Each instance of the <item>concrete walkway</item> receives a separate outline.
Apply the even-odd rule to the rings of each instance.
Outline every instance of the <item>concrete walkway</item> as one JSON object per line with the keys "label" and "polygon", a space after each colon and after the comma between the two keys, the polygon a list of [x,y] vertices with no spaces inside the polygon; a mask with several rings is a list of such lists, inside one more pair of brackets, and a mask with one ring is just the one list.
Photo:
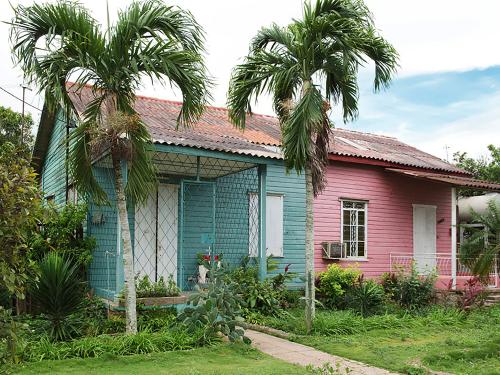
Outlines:
{"label": "concrete walkway", "polygon": [[383,369],[369,366],[362,363],[350,360],[323,352],[301,344],[296,343],[280,338],[263,333],[251,330],[246,330],[245,335],[252,340],[252,346],[266,354],[290,363],[305,366],[321,367],[329,362],[334,369],[338,369],[341,374],[366,375],[384,375],[395,374]]}

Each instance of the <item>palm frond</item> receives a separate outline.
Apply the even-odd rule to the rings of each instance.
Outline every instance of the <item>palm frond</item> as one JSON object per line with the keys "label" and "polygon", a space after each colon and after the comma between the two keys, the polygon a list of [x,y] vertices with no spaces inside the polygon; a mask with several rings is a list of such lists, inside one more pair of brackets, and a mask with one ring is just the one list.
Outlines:
{"label": "palm frond", "polygon": [[148,39],[153,38],[160,42],[168,42],[177,44],[182,49],[197,53],[203,52],[205,39],[203,29],[196,21],[191,13],[178,7],[165,5],[162,1],[156,0],[148,0],[144,1],[135,1],[123,11],[119,13],[117,24],[114,28],[110,44],[114,48],[119,50],[139,44]]}
{"label": "palm frond", "polygon": [[128,163],[129,170],[128,175],[126,189],[126,194],[133,202],[142,203],[148,197],[150,192],[153,191],[157,183],[157,171],[155,166],[152,161],[153,149],[154,149],[148,130],[142,121],[139,121],[137,126],[127,132],[127,138],[131,146],[131,154]]}
{"label": "palm frond", "polygon": [[483,228],[467,228],[472,231],[472,235],[463,242],[460,247],[459,255],[461,262],[470,268],[474,274],[480,276],[483,280],[487,280],[495,263],[499,261],[500,257],[500,206],[493,200],[488,201],[488,211],[484,214],[480,214],[471,209],[472,222],[478,224],[482,224]]}
{"label": "palm frond", "polygon": [[183,125],[188,126],[198,120],[205,108],[211,98],[208,91],[211,83],[207,76],[206,68],[200,54],[191,51],[178,49],[173,43],[167,43],[157,44],[153,43],[137,49],[133,53],[130,59],[132,67],[137,73],[164,84],[168,82],[174,83],[181,91],[183,98],[183,102],[181,110],[178,117],[178,125]]}
{"label": "palm frond", "polygon": [[91,197],[94,202],[98,204],[107,203],[107,195],[94,177],[92,165],[93,157],[90,147],[91,141],[91,135],[97,125],[96,122],[88,121],[82,123],[74,130],[70,133],[69,140],[70,148],[68,162],[68,171],[74,182],[76,188],[79,193],[86,197]]}
{"label": "palm frond", "polygon": [[246,113],[251,113],[252,109],[251,105],[252,99],[258,97],[262,92],[276,93],[274,103],[279,112],[279,110],[282,100],[290,98],[292,93],[299,82],[299,78],[300,68],[297,64],[297,60],[290,55],[286,53],[274,51],[267,51],[258,49],[248,56],[242,64],[236,66],[232,73],[228,95],[228,103],[229,117],[233,124],[240,128],[245,128]]}
{"label": "palm frond", "polygon": [[324,120],[323,101],[322,95],[318,89],[312,85],[303,89],[304,93],[296,105],[291,111],[289,116],[282,126],[283,136],[283,149],[286,168],[289,170],[294,169],[298,172],[303,171],[310,163],[313,150],[311,142],[311,136],[320,130]]}

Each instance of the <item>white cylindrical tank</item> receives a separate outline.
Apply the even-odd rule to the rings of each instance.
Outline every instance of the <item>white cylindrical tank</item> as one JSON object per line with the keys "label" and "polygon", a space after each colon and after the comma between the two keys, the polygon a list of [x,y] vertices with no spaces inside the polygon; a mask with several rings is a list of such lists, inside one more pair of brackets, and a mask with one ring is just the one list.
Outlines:
{"label": "white cylindrical tank", "polygon": [[458,198],[458,202],[459,218],[459,222],[465,223],[471,221],[471,208],[475,211],[480,214],[484,214],[487,212],[488,202],[493,199],[500,205],[500,193],[489,193],[484,195],[478,196]]}

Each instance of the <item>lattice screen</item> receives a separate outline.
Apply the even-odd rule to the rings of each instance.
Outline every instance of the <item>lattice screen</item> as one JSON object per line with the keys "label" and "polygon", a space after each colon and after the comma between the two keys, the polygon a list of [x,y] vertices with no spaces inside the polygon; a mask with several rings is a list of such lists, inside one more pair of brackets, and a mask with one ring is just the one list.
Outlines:
{"label": "lattice screen", "polygon": [[224,261],[236,266],[251,252],[255,254],[258,241],[258,201],[257,197],[258,183],[257,167],[253,164],[212,158],[190,156],[168,153],[158,153],[154,159],[162,182],[159,187],[158,192],[154,192],[145,204],[135,208],[134,248],[136,273],[140,275],[148,275],[151,280],[156,280],[161,276],[173,275],[179,285],[184,289],[189,289],[196,283],[198,270],[197,263],[197,254],[201,253],[207,255],[211,252],[217,255],[222,255]]}

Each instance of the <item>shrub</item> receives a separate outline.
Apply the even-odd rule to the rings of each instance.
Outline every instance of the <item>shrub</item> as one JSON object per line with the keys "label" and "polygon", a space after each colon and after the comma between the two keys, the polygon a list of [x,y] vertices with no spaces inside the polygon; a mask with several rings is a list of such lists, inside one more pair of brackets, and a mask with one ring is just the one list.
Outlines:
{"label": "shrub", "polygon": [[180,295],[180,290],[177,286],[174,280],[172,275],[169,276],[166,282],[162,276],[157,282],[151,282],[148,276],[145,276],[141,279],[136,280],[136,290],[137,298],[154,297],[171,297]]}
{"label": "shrub", "polygon": [[61,208],[50,205],[44,207],[43,216],[40,225],[40,229],[32,233],[30,242],[31,250],[31,257],[36,261],[41,261],[49,253],[54,251],[77,265],[82,280],[84,280],[87,267],[92,262],[92,253],[96,245],[95,238],[88,236],[83,237],[83,231],[82,224],[85,220],[87,215],[87,205],[76,205],[68,204]]}
{"label": "shrub", "polygon": [[414,262],[409,272],[402,271],[396,274],[387,274],[383,275],[382,284],[384,289],[388,294],[388,296],[402,307],[412,309],[423,307],[431,302],[435,295],[435,288],[436,274],[432,273],[427,275],[420,275],[417,270]]}
{"label": "shrub", "polygon": [[23,356],[24,360],[34,362],[44,360],[56,360],[72,358],[80,358],[101,357],[104,355],[121,355],[142,354],[178,350],[186,350],[198,347],[204,342],[204,331],[198,330],[187,332],[183,327],[179,327],[169,330],[165,330],[157,333],[141,332],[135,335],[116,335],[114,336],[104,335],[96,337],[87,337],[80,339],[67,342],[54,342],[46,338],[34,342],[30,342],[25,351]]}
{"label": "shrub", "polygon": [[366,280],[362,277],[360,277],[359,284],[347,291],[346,298],[347,307],[358,312],[365,317],[380,311],[384,301],[384,290],[382,286],[373,280]]}
{"label": "shrub", "polygon": [[55,340],[63,340],[72,336],[76,330],[76,323],[72,314],[76,312],[83,299],[81,283],[79,279],[77,265],[72,263],[67,259],[53,252],[45,256],[39,265],[40,272],[39,281],[35,283],[31,291],[32,296],[42,313],[44,313],[51,324],[50,333],[50,337]]}
{"label": "shrub", "polygon": [[480,277],[475,276],[466,281],[464,290],[458,302],[460,308],[464,310],[468,310],[475,305],[481,304],[484,300],[485,293],[482,281]]}
{"label": "shrub", "polygon": [[212,266],[210,271],[212,276],[208,284],[208,290],[204,291],[201,290],[196,293],[192,294],[188,300],[188,305],[178,319],[183,322],[188,326],[190,331],[203,330],[206,342],[212,340],[214,336],[220,333],[228,337],[230,341],[248,340],[244,335],[244,330],[237,324],[243,321],[241,307],[243,303],[237,292],[239,286],[234,282],[225,277],[223,270]]}
{"label": "shrub", "polygon": [[355,286],[361,274],[359,270],[349,267],[345,268],[335,264],[331,264],[326,271],[319,273],[318,280],[318,294],[325,306],[332,308],[341,308],[345,306],[345,295],[347,291]]}
{"label": "shrub", "polygon": [[[245,263],[242,266],[226,273],[225,276],[226,281],[235,285],[235,292],[242,298],[242,307],[246,307],[269,315],[274,315],[279,313],[280,305],[279,299],[284,289],[274,288],[272,280],[267,279],[263,281],[259,281],[258,276],[258,266]],[[274,267],[273,263],[270,264]]]}
{"label": "shrub", "polygon": [[7,310],[0,306],[0,344],[5,344],[4,350],[0,350],[0,362],[6,362],[19,363],[21,360],[21,356],[26,344],[22,336],[22,335],[27,329],[27,325],[16,321],[12,315],[12,310]]}

